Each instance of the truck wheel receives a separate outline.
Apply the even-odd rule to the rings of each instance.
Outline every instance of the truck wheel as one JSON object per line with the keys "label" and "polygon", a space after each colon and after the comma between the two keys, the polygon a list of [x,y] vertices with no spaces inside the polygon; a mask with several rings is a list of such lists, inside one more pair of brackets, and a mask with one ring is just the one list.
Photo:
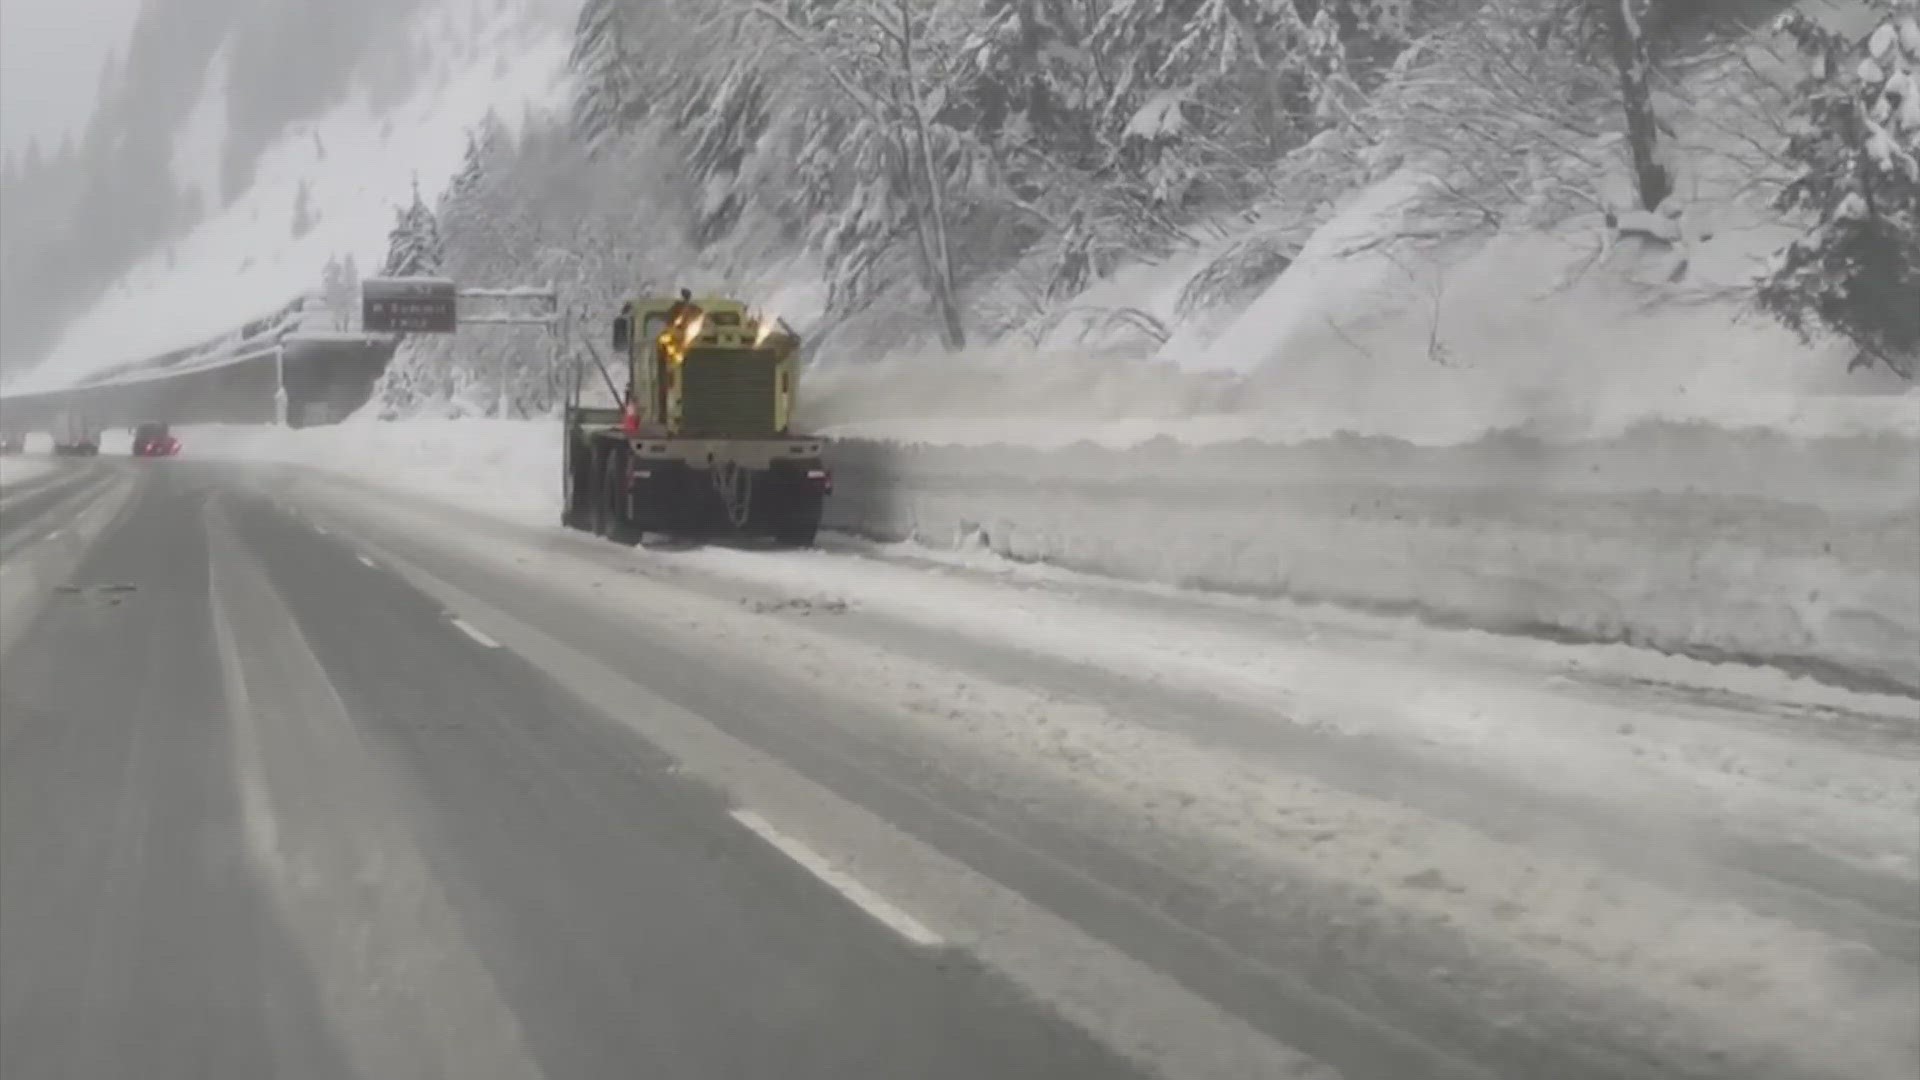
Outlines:
{"label": "truck wheel", "polygon": [[598,535],[616,542],[630,542],[631,529],[626,514],[626,497],[625,454],[620,450],[613,450],[606,455],[602,476]]}
{"label": "truck wheel", "polygon": [[770,530],[775,540],[783,544],[801,547],[813,546],[823,517],[824,500],[818,493],[804,490],[788,490]]}
{"label": "truck wheel", "polygon": [[818,521],[807,520],[798,522],[784,522],[774,534],[776,540],[781,544],[798,547],[810,547],[815,544],[818,530]]}
{"label": "truck wheel", "polygon": [[800,547],[809,547],[815,544],[821,517],[821,508],[817,505],[809,507],[802,507],[787,511],[773,528],[772,533],[776,541],[782,544]]}
{"label": "truck wheel", "polygon": [[578,482],[580,469],[578,441],[569,435],[563,459],[563,481],[561,522],[564,527],[576,529],[584,528],[586,524],[582,519],[580,486]]}
{"label": "truck wheel", "polygon": [[578,490],[579,504],[575,512],[581,529],[594,535],[604,535],[605,498],[599,486],[603,475],[604,455],[598,448],[590,449],[587,459],[578,475],[581,485]]}
{"label": "truck wheel", "polygon": [[610,501],[611,497],[607,489],[607,482],[610,475],[611,452],[596,450],[591,465],[594,482],[587,509],[589,528],[594,535],[604,537],[609,534],[611,510]]}

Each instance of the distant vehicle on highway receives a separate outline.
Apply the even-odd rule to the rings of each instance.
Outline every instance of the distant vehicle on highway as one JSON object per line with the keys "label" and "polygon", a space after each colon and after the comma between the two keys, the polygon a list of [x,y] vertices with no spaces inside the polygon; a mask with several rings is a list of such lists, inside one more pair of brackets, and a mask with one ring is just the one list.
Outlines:
{"label": "distant vehicle on highway", "polygon": [[171,435],[167,424],[158,422],[147,422],[139,425],[135,430],[132,442],[132,456],[137,457],[159,457],[176,455],[180,449],[180,442]]}
{"label": "distant vehicle on highway", "polygon": [[77,413],[65,413],[54,430],[54,453],[60,455],[97,455],[100,447],[99,430],[85,417]]}
{"label": "distant vehicle on highway", "polygon": [[0,435],[0,454],[15,454],[24,452],[25,444],[25,439],[24,435],[5,433]]}

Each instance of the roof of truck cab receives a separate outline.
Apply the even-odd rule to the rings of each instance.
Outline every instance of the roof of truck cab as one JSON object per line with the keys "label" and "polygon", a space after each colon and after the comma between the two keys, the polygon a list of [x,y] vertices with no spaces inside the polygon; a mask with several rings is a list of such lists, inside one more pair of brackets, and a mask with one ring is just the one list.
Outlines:
{"label": "roof of truck cab", "polygon": [[[733,309],[746,310],[749,306],[746,301],[724,296],[696,296],[690,301],[694,306],[704,310]],[[639,298],[633,301],[634,308],[639,311],[662,310],[669,308],[682,301],[676,296],[651,296]]]}

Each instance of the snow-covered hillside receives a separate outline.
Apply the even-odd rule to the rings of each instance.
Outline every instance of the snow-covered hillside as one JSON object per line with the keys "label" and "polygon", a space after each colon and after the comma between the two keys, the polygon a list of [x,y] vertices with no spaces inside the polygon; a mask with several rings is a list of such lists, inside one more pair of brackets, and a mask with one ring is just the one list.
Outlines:
{"label": "snow-covered hillside", "polygon": [[[652,9],[634,0],[597,0],[574,33],[574,0],[430,0],[415,29],[436,73],[402,108],[377,116],[366,96],[277,145],[248,194],[185,242],[142,265],[72,329],[34,381],[46,384],[204,335],[315,284],[327,256],[351,251],[367,273],[414,175],[430,203],[443,191],[446,273],[481,282],[519,274],[557,282],[594,328],[633,282],[680,283],[786,298],[779,309],[824,343],[804,404],[808,421],[838,434],[953,442],[1304,440],[1349,432],[1444,446],[1507,430],[1564,441],[1611,438],[1647,419],[1820,436],[1881,432],[1920,437],[1920,395],[1885,371],[1849,372],[1846,348],[1806,345],[1754,307],[1753,278],[1799,227],[1766,204],[1784,176],[1776,146],[1793,110],[1791,48],[1769,31],[1726,32],[1670,57],[1657,103],[1676,189],[1656,214],[1638,210],[1604,75],[1570,52],[1541,51],[1509,87],[1482,69],[1499,44],[1468,24],[1398,28],[1419,37],[1354,115],[1262,166],[1259,191],[1218,194],[1177,224],[1181,240],[1123,247],[1068,204],[1127,197],[1065,166],[1040,202],[1014,215],[1041,237],[1007,241],[1014,227],[984,210],[957,224],[968,348],[941,350],[935,308],[882,237],[870,290],[848,290],[833,265],[840,247],[808,232],[852,192],[807,189],[792,156],[834,131],[835,91],[777,36],[736,43],[794,63],[748,80],[731,51],[708,49],[706,22],[648,24],[649,41],[682,41],[628,71],[634,51],[605,28]],[[381,405],[389,416],[490,414],[504,386],[521,416],[553,408],[546,351],[506,334],[474,335],[404,349]],[[462,199],[448,189],[472,122],[494,105],[511,124],[521,100],[559,104],[569,96],[642,121],[603,131],[589,156],[584,132],[553,117],[480,153]],[[191,184],[218,173],[221,58],[176,147],[176,171]],[[970,200],[994,207],[1012,196],[992,169],[952,181]],[[1805,0],[1792,6],[1846,23],[1864,10],[1852,0]],[[1544,95],[1537,124],[1501,127],[1528,95]],[[1528,5],[1490,5],[1489,23],[1510,34]],[[304,238],[292,235],[302,184],[315,221]],[[1024,143],[999,150],[1004,168],[1028,159]],[[669,93],[657,109],[617,97]],[[928,6],[950,17],[972,8],[957,0]],[[1183,130],[1162,124],[1149,135],[1178,142]],[[1167,144],[1167,160],[1210,149]],[[567,47],[586,58],[563,80]],[[990,96],[1001,71],[970,91]],[[691,1],[681,15],[726,7]]]}
{"label": "snow-covered hillside", "polygon": [[[1881,432],[1920,436],[1920,397],[1886,370],[1849,371],[1849,347],[1804,343],[1755,305],[1755,280],[1806,224],[1770,205],[1792,170],[1780,149],[1801,105],[1793,44],[1764,26],[1783,4],[1662,5],[1670,12],[1716,7],[1731,21],[1672,35],[1661,64],[1659,153],[1675,187],[1656,213],[1639,209],[1610,70],[1556,35],[1579,35],[1534,5],[1501,2],[1403,27],[1393,74],[1355,74],[1348,116],[1270,131],[1252,190],[1223,190],[1246,166],[1215,161],[1221,134],[1190,140],[1201,113],[1149,94],[1130,120],[1089,99],[1072,68],[1091,49],[1122,65],[1153,52],[1166,33],[1150,5],[1126,6],[1140,36],[1112,42],[1053,17],[1069,9],[1096,17],[1097,2],[986,4],[1033,15],[1032,35],[1067,39],[1037,52],[1002,25],[986,71],[948,73],[980,101],[941,119],[959,145],[950,194],[968,208],[951,222],[966,347],[946,349],[945,309],[910,257],[913,206],[884,211],[885,190],[794,164],[817,161],[850,109],[832,75],[871,75],[837,56],[839,24],[800,27],[807,49],[746,19],[740,44],[783,61],[753,73],[704,47],[701,27],[648,23],[648,33],[690,45],[634,68],[620,22],[650,8],[637,0],[594,0],[577,40],[576,130],[489,156],[464,219],[444,223],[449,267],[474,278],[525,265],[551,272],[583,311],[605,314],[628,282],[679,283],[769,298],[820,347],[805,403],[808,421],[840,433],[927,441],[1302,440],[1349,432],[1444,446],[1507,430],[1564,441],[1613,437],[1647,419],[1820,436]],[[491,414],[499,379],[532,354],[520,342],[428,342],[383,404],[385,416]],[[987,120],[1007,81],[1045,87],[1053,133]],[[1260,93],[1195,70],[1196,90],[1239,136]],[[928,3],[925,31],[967,41],[970,0]],[[1856,0],[1804,0],[1792,6],[1853,33],[1868,25]],[[1286,28],[1203,24],[1179,28],[1201,52],[1248,30],[1290,43]],[[1114,168],[1143,176],[1088,175],[1074,151],[1083,137],[1125,149]],[[1129,184],[1207,188],[1186,203]],[[529,392],[519,411],[536,416],[552,404]],[[691,0],[684,10],[722,14],[725,4]],[[846,6],[878,16],[892,9],[863,0]],[[1173,238],[1145,219],[1174,215]],[[600,156],[572,159],[591,134]],[[1351,40],[1354,64],[1377,46]],[[531,370],[508,386],[537,387]]]}
{"label": "snow-covered hillside", "polygon": [[[1534,125],[1514,129],[1489,162],[1464,161],[1473,139],[1407,103],[1375,102],[1383,122],[1365,137],[1330,128],[1325,144],[1301,149],[1275,196],[1213,239],[1155,265],[1127,265],[1061,306],[1045,332],[1008,339],[957,358],[918,355],[882,366],[832,365],[812,386],[811,417],[837,434],[961,443],[1135,442],[1162,434],[1186,442],[1297,441],[1347,433],[1442,445],[1470,442],[1491,432],[1518,432],[1559,442],[1615,438],[1640,422],[1664,421],[1822,437],[1880,432],[1920,439],[1920,391],[1887,371],[1850,371],[1845,342],[1805,343],[1755,306],[1753,284],[1801,226],[1767,204],[1784,167],[1777,151],[1790,127],[1796,62],[1782,37],[1760,29],[1693,60],[1660,97],[1665,160],[1678,185],[1657,214],[1638,210],[1615,131],[1588,134],[1542,107]],[[1441,65],[1421,82],[1469,130],[1496,123],[1501,100],[1468,65]],[[1221,304],[1193,301],[1206,274],[1262,249],[1286,253],[1285,271]],[[1854,34],[1872,25],[1863,6],[1843,0],[1807,0],[1791,6]],[[1463,179],[1481,170],[1525,172],[1477,193]],[[1313,210],[1327,168],[1354,182]],[[1167,331],[1161,342],[1136,330],[1144,320]]]}
{"label": "snow-covered hillside", "polygon": [[[564,99],[564,72],[574,0],[424,0],[407,25],[416,89],[395,106],[381,100],[372,77],[346,79],[355,89],[346,102],[318,121],[294,125],[259,159],[249,188],[182,239],[153,253],[114,284],[103,299],[69,327],[44,362],[9,387],[15,391],[60,386],[89,373],[212,337],[320,285],[322,268],[330,257],[349,255],[369,274],[380,265],[396,207],[409,201],[414,180],[435,192],[459,166],[468,131],[493,110],[511,127],[529,107],[550,107]],[[175,137],[173,166],[177,182],[216,206],[226,134],[226,77],[231,49],[224,46],[211,66],[197,105]],[[308,219],[295,225],[304,185]]]}

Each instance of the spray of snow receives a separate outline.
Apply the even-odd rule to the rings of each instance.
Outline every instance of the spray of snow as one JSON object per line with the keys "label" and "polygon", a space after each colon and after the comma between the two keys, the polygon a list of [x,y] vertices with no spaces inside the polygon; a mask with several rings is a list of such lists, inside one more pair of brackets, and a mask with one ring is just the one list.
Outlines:
{"label": "spray of snow", "polygon": [[550,422],[463,419],[392,422],[353,420],[337,425],[297,430],[247,425],[198,425],[175,430],[190,456],[312,466],[377,482],[392,490],[455,500],[521,523],[546,524],[558,522],[561,448],[558,425]]}
{"label": "spray of snow", "polygon": [[[825,364],[807,388],[809,418],[835,433],[936,443],[1058,445],[1084,440],[1112,443],[1166,436],[1188,442],[1301,441],[1344,433],[1398,438],[1422,445],[1458,445],[1503,430],[1560,442],[1614,438],[1650,419],[1764,430],[1811,438],[1883,432],[1920,439],[1920,390],[1848,374],[1841,350],[1813,350],[1748,308],[1735,295],[1751,256],[1778,236],[1722,210],[1703,230],[1726,229],[1680,253],[1654,241],[1623,238],[1598,260],[1600,222],[1583,220],[1561,231],[1517,234],[1423,250],[1373,244],[1377,228],[1405,213],[1411,180],[1392,180],[1316,234],[1290,269],[1211,340],[1195,332],[1177,333],[1153,361],[1127,360],[1086,350],[1002,348],[954,358],[910,357],[878,365]],[[1183,263],[1129,277],[1130,296],[1109,285],[1106,306],[1135,306],[1172,322],[1172,300],[1193,266]],[[1696,285],[1677,294],[1660,283],[1683,260]]]}
{"label": "spray of snow", "polygon": [[1190,357],[1174,357],[1184,363],[1206,369],[1251,371],[1321,344],[1327,321],[1354,317],[1356,301],[1365,302],[1400,275],[1392,254],[1380,246],[1406,231],[1429,182],[1418,170],[1403,170],[1360,192],[1312,236],[1287,272],[1263,296],[1240,313],[1213,344]]}

